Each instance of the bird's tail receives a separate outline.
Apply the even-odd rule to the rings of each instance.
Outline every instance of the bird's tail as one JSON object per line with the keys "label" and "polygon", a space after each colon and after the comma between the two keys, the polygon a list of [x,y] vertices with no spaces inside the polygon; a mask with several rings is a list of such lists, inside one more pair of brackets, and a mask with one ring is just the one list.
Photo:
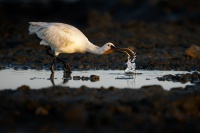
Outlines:
{"label": "bird's tail", "polygon": [[45,22],[29,22],[30,26],[29,27],[29,34],[33,34],[37,32],[40,28],[47,25],[47,23]]}

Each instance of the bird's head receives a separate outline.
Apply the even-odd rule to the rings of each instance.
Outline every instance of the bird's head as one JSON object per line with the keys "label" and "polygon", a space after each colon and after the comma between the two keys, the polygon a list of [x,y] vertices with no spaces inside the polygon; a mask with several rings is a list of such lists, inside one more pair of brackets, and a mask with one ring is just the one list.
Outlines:
{"label": "bird's head", "polygon": [[115,45],[109,42],[105,44],[101,47],[101,49],[103,54],[108,54],[115,51],[116,48]]}

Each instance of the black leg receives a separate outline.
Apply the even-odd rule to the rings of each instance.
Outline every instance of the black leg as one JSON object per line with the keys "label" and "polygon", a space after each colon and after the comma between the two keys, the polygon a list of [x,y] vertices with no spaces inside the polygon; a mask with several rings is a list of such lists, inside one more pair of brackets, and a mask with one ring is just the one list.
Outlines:
{"label": "black leg", "polygon": [[51,73],[50,78],[50,79],[54,79],[54,73]]}
{"label": "black leg", "polygon": [[46,50],[46,54],[52,57],[54,57],[54,56],[51,52],[50,53],[51,49],[49,46]]}
{"label": "black leg", "polygon": [[72,73],[71,69],[68,63],[65,63],[64,66],[64,71],[67,73]]}
{"label": "black leg", "polygon": [[[47,55],[51,56],[51,57],[55,57],[53,61],[57,59],[59,61],[64,65],[64,70],[66,73],[71,73],[71,69],[68,63],[65,62],[65,61],[57,57],[55,57],[56,56],[51,53],[50,51],[51,51],[51,48],[50,47],[46,49],[46,53],[47,53]],[[52,71],[52,64],[51,64],[51,71]],[[57,58],[55,59],[55,58]],[[53,63],[53,62],[52,62]],[[55,62],[54,63],[55,63]]]}
{"label": "black leg", "polygon": [[54,73],[51,73],[50,78],[51,81],[53,86],[55,86],[54,79]]}
{"label": "black leg", "polygon": [[51,64],[51,65],[50,69],[53,74],[54,72],[54,65],[56,61],[56,56],[55,56]]}

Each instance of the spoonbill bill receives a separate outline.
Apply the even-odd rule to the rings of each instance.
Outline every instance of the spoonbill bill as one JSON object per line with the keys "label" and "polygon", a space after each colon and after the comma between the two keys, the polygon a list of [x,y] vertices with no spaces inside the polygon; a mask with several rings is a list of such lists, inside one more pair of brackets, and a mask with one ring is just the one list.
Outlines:
{"label": "spoonbill bill", "polygon": [[[80,30],[75,27],[68,24],[61,23],[57,23],[37,22],[29,22],[30,26],[29,27],[29,33],[32,34],[36,34],[41,40],[40,44],[50,46],[46,51],[47,54],[53,57],[53,61],[52,61],[50,69],[53,74],[54,72],[54,65],[56,61],[57,60],[63,63],[65,72],[67,73],[71,73],[71,70],[69,64],[63,60],[57,57],[60,53],[67,53],[69,54],[79,52],[77,53],[82,53],[89,52],[95,54],[108,54],[112,52],[118,51],[119,52],[125,52],[130,56],[128,53],[133,53],[133,51],[128,48],[119,48],[115,47],[115,45],[109,42],[100,47],[91,43],[88,39]],[[49,51],[53,51],[53,55],[51,52]]]}

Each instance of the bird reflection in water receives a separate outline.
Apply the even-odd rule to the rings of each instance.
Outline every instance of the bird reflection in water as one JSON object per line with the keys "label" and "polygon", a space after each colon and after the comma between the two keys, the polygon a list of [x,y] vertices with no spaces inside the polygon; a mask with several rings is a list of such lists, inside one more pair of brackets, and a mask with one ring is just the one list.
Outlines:
{"label": "bird reflection in water", "polygon": [[132,78],[127,79],[127,86],[130,88],[134,88],[135,86],[136,73],[132,74],[126,75]]}
{"label": "bird reflection in water", "polygon": [[[65,72],[64,70],[63,75],[63,79],[62,77],[63,81],[62,83],[64,84],[68,82],[68,81],[72,79],[71,77],[71,73]],[[50,76],[49,80],[51,80],[52,85],[55,86],[54,77],[54,72],[52,72]]]}
{"label": "bird reflection in water", "polygon": [[[85,81],[96,82],[100,80],[100,77],[97,75],[90,75],[89,77],[87,76],[81,76],[83,77],[79,76],[73,76],[73,80],[80,80]],[[62,83],[64,84],[68,82],[70,80],[72,80],[71,73],[69,73],[64,70],[63,75],[63,79],[62,77],[63,81]],[[57,79],[55,78],[54,77],[54,72],[52,72],[49,79],[54,87],[55,85],[54,79]]]}

